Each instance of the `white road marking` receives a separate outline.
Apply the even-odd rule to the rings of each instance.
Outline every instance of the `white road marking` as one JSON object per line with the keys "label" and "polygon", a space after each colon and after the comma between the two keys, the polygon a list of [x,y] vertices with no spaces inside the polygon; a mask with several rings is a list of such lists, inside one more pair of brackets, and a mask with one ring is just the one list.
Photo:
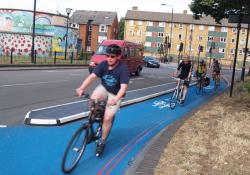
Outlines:
{"label": "white road marking", "polygon": [[7,125],[0,125],[0,128],[7,128]]}
{"label": "white road marking", "polygon": [[41,82],[27,83],[13,84],[0,85],[0,88],[5,87],[21,86],[32,85],[46,84],[53,83],[57,83],[66,82],[70,80],[59,80],[61,81],[57,81],[45,82]]}
{"label": "white road marking", "polygon": [[69,74],[72,76],[84,76],[81,74]]}
{"label": "white road marking", "polygon": [[170,84],[176,84],[176,82],[169,82],[171,83],[167,83],[159,85],[148,87],[134,90],[128,91],[128,92],[141,91],[139,90],[151,89],[157,87],[164,86]]}

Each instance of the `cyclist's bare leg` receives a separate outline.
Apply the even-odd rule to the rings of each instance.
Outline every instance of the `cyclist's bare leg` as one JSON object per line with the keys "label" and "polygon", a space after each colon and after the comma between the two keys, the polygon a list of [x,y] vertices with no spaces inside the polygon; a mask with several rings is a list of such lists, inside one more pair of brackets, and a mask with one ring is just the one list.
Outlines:
{"label": "cyclist's bare leg", "polygon": [[182,100],[185,100],[187,93],[188,88],[186,87],[188,86],[184,85],[183,92],[183,96]]}
{"label": "cyclist's bare leg", "polygon": [[105,144],[105,140],[106,141],[112,127],[115,114],[114,111],[107,109],[106,110],[104,116],[104,118],[102,128],[102,140]]}

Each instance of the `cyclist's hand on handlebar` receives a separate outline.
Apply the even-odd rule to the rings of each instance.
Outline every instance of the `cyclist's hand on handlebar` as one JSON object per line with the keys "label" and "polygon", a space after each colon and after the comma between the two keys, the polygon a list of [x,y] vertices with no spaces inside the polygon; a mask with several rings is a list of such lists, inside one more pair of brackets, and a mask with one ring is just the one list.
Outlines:
{"label": "cyclist's hand on handlebar", "polygon": [[77,88],[76,90],[76,94],[79,98],[80,97],[85,94],[84,93],[84,92],[81,88]]}

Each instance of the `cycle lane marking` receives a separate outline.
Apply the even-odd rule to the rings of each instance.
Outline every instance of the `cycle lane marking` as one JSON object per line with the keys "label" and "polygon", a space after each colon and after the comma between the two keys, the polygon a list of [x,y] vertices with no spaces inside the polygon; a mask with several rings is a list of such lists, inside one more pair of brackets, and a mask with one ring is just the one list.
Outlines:
{"label": "cycle lane marking", "polygon": [[7,125],[0,125],[0,128],[7,128]]}
{"label": "cycle lane marking", "polygon": [[[146,133],[141,137],[134,143],[132,145],[130,144],[126,152],[121,155],[119,155],[122,151],[116,154],[119,154],[115,156],[115,158],[112,159],[108,164],[113,161],[116,157],[119,157],[115,162],[114,161],[108,170],[107,168],[105,175],[112,173],[112,171],[122,160],[129,152],[133,150],[133,149],[137,144],[138,143],[145,137],[149,134],[153,132],[155,129],[159,129],[157,128],[161,125],[159,125],[154,129],[152,130],[147,133]],[[194,105],[195,103],[204,102],[205,102],[207,98],[208,100],[208,97],[213,97],[213,94],[205,94],[207,95],[203,96],[205,98],[199,98],[195,100],[190,102],[189,105]],[[101,175],[105,170],[104,166],[98,173],[98,175]],[[169,119],[165,119],[163,123],[167,121]],[[168,124],[170,124],[175,121],[176,121],[176,119],[170,123]],[[105,165],[105,167],[108,167],[108,165]],[[216,93],[214,95],[216,94],[218,94],[218,92]],[[194,108],[196,107],[195,105]]]}

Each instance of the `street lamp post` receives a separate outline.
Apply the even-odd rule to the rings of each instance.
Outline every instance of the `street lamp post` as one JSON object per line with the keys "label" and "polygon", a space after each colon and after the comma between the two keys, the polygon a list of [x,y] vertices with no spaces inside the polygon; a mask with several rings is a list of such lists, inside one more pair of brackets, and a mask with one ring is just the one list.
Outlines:
{"label": "street lamp post", "polygon": [[36,0],[34,0],[34,4],[33,15],[33,20],[32,35],[32,46],[31,50],[32,48],[31,53],[31,63],[33,63],[36,61],[34,60],[35,58],[34,54],[35,56],[35,23],[36,9]]}
{"label": "street lamp post", "polygon": [[66,8],[67,17],[67,21],[66,36],[65,48],[65,52],[64,59],[66,60],[67,53],[68,41],[68,35],[69,21],[69,16],[72,10],[71,8]]}
{"label": "street lamp post", "polygon": [[167,49],[168,47],[169,51],[168,54],[169,52],[169,56],[170,58],[170,53],[172,52],[170,52],[172,45],[172,39],[173,25],[173,5],[170,5],[163,3],[160,5],[167,6],[171,6],[172,10],[171,11],[171,24],[170,33],[170,37],[169,41],[170,45],[167,44]]}

